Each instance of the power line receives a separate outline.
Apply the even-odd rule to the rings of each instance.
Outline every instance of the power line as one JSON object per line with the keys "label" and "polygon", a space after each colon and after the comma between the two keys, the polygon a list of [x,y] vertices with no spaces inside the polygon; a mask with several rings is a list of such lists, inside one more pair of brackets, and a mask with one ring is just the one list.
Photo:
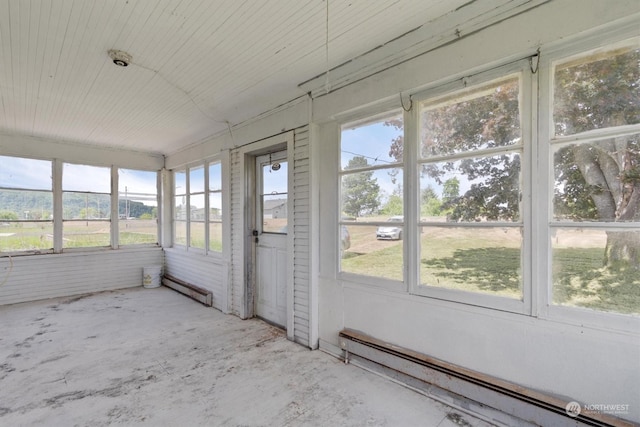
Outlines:
{"label": "power line", "polygon": [[375,162],[382,162],[388,164],[393,164],[397,162],[394,162],[380,159],[377,157],[373,157],[353,152],[345,150],[341,150],[341,152],[369,159],[373,160]]}

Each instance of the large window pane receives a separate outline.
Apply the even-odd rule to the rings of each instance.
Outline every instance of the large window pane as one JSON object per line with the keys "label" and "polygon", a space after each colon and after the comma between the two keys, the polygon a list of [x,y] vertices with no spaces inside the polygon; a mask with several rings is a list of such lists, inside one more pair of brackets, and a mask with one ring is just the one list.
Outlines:
{"label": "large window pane", "polygon": [[102,193],[111,194],[111,175],[110,168],[65,163],[63,166],[63,191],[84,192]]}
{"label": "large window pane", "polygon": [[564,63],[556,66],[554,74],[554,84],[553,115],[556,135],[569,135],[591,130],[640,123],[640,66],[640,49],[637,39],[634,45],[603,53],[601,52]]}
{"label": "large window pane", "polygon": [[62,181],[63,193],[63,248],[110,246],[111,242],[110,222],[111,208],[111,168],[64,163],[63,168],[63,177]]}
{"label": "large window pane", "polygon": [[63,195],[63,220],[75,220],[80,219],[87,220],[106,219],[110,218],[110,205],[111,201],[109,194],[82,193],[71,192],[65,192]]}
{"label": "large window pane", "polygon": [[420,215],[423,221],[443,220],[459,222],[500,221],[520,221],[520,157],[518,152],[494,156],[470,158],[447,162],[430,163],[421,165],[420,194]]}
{"label": "large window pane", "polygon": [[402,114],[396,113],[386,118],[352,128],[347,127],[343,128],[341,136],[341,166],[343,170],[369,166],[376,166],[403,162],[403,121]]}
{"label": "large window pane", "polygon": [[[357,123],[353,126],[344,126],[341,133],[340,219],[338,242],[338,249],[340,253],[340,271],[344,272],[399,281],[403,280],[404,266],[402,236],[404,232],[404,191],[403,187],[404,135],[403,113],[398,111]],[[361,225],[343,224],[357,221],[370,223]],[[375,225],[389,221],[389,225]]]}
{"label": "large window pane", "polygon": [[371,226],[350,225],[341,227],[340,239],[341,255],[341,271],[344,272],[377,277],[401,281],[403,280],[403,247],[402,240],[380,240],[376,236],[378,226]]}
{"label": "large window pane", "polygon": [[569,228],[553,229],[552,243],[553,281],[553,304],[589,308],[597,310],[629,314],[640,314],[640,264],[637,249],[640,245],[640,227],[632,230],[608,230],[580,228]]}
{"label": "large window pane", "polygon": [[52,181],[52,166],[50,161],[0,156],[0,252],[44,251],[53,249],[53,204]]}
{"label": "large window pane", "polygon": [[555,184],[554,189],[554,219],[566,221],[594,221],[615,222],[640,221],[640,198],[631,196],[638,191],[637,183],[640,165],[640,135],[636,134],[586,143],[572,144],[555,149],[554,158]]}
{"label": "large window pane", "polygon": [[123,169],[119,169],[119,245],[143,244],[158,243],[157,230],[157,172]]}
{"label": "large window pane", "polygon": [[6,190],[0,189],[0,222],[5,221],[30,220],[51,220],[53,217],[53,197],[52,192],[46,191]]}
{"label": "large window pane", "polygon": [[516,227],[422,227],[421,236],[420,285],[496,295],[520,299],[522,298],[522,262],[521,258],[522,240],[522,228]]}
{"label": "large window pane", "polygon": [[91,247],[110,246],[110,221],[65,221],[63,231],[63,248]]}
{"label": "large window pane", "polygon": [[0,219],[0,252],[34,251],[41,250],[53,249],[53,224],[51,221],[47,222],[10,222]]}
{"label": "large window pane", "polygon": [[519,98],[519,78],[512,77],[439,99],[423,104],[420,117],[421,123],[421,139],[420,152],[422,157],[439,156],[497,147],[510,146],[521,142]]}
{"label": "large window pane", "polygon": [[0,188],[10,188],[40,190],[52,190],[52,167],[50,161],[20,158],[12,157],[0,156]]}

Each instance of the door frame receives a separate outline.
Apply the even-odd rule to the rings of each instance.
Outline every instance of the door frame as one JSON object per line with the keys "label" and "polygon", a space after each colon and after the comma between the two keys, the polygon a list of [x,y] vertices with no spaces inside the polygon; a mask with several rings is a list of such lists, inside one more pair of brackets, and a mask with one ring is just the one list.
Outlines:
{"label": "door frame", "polygon": [[[288,258],[287,262],[286,307],[286,329],[288,338],[292,340],[294,335],[293,288],[293,256],[294,252],[293,199],[293,152],[294,134],[292,130],[284,133],[248,144],[239,148],[239,167],[242,172],[237,190],[243,192],[243,200],[244,204],[242,249],[243,259],[241,265],[242,270],[243,284],[240,288],[241,310],[240,316],[243,320],[255,316],[255,275],[256,255],[254,239],[252,233],[256,219],[256,158],[262,155],[285,150],[287,151],[288,172],[288,199],[287,203],[288,221],[287,246]],[[241,266],[234,266],[235,269]]]}

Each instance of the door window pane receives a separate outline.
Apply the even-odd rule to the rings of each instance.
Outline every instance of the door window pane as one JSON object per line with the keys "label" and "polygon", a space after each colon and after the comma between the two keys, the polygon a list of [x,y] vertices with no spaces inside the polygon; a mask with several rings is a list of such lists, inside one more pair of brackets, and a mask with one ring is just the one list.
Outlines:
{"label": "door window pane", "polygon": [[260,197],[262,198],[262,232],[273,233],[287,233],[288,219],[288,163],[285,161],[275,161],[268,164],[262,164],[262,193]]}

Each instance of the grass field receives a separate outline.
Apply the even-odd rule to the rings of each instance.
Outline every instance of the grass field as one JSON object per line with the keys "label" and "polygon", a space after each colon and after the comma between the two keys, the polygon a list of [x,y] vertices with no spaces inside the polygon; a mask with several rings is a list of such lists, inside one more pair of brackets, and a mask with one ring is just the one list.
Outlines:
{"label": "grass field", "polygon": [[[423,285],[496,295],[518,299],[522,298],[522,277],[520,251],[522,241],[519,228],[487,228],[475,229],[463,228],[425,227],[421,234],[420,283]],[[640,314],[640,276],[637,269],[631,268],[614,272],[602,266],[606,236],[600,231],[565,231],[557,232],[553,248],[553,304],[590,308],[628,314]],[[351,246],[343,255],[341,271],[402,281],[402,241],[378,241],[375,237],[375,226],[348,226],[351,237]]]}

